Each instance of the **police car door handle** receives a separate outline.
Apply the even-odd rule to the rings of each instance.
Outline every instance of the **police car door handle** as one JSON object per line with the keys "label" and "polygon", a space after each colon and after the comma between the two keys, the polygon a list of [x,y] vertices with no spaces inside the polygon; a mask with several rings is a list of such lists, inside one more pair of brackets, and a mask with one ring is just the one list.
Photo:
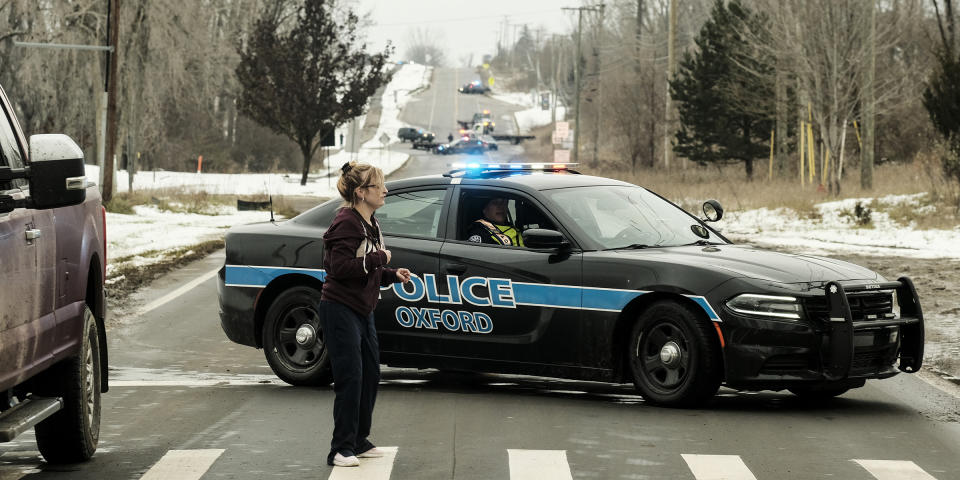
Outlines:
{"label": "police car door handle", "polygon": [[467,266],[463,264],[455,263],[451,263],[446,265],[446,272],[457,275],[463,274],[467,270]]}

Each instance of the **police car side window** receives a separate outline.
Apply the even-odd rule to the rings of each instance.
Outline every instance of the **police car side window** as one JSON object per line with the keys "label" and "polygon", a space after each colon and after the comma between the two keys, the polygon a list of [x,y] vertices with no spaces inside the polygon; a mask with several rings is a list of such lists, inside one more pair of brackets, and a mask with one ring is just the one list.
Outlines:
{"label": "police car side window", "polygon": [[376,211],[376,217],[384,234],[393,235],[436,237],[439,231],[440,219],[446,189],[433,189],[402,192],[388,195],[384,205]]}

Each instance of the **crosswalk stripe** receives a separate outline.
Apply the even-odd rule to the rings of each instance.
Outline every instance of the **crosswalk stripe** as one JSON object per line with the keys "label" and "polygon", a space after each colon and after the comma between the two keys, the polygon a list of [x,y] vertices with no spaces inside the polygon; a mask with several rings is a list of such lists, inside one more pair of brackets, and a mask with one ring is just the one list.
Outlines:
{"label": "crosswalk stripe", "polygon": [[738,455],[711,455],[681,454],[696,479],[699,480],[756,480],[756,478]]}
{"label": "crosswalk stripe", "polygon": [[225,450],[221,449],[197,449],[195,450],[170,450],[142,476],[140,480],[163,480],[167,479],[190,480],[199,480]]}
{"label": "crosswalk stripe", "polygon": [[384,452],[384,456],[379,458],[360,458],[360,467],[334,467],[327,480],[389,480],[397,453],[398,447],[394,446],[390,447],[378,447],[376,448]]}
{"label": "crosswalk stripe", "polygon": [[510,475],[510,479],[521,480],[573,480],[567,459],[565,450],[536,450],[508,449]]}
{"label": "crosswalk stripe", "polygon": [[859,464],[878,480],[937,480],[933,476],[928,473],[911,461],[883,460],[874,460],[854,459]]}

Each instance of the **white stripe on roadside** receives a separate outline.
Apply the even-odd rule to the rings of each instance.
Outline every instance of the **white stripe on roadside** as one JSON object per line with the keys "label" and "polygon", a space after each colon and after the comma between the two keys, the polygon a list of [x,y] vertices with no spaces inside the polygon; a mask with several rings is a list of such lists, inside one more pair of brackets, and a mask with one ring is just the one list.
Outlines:
{"label": "white stripe on roadside", "polygon": [[738,455],[709,455],[681,454],[696,479],[699,480],[756,480],[756,478]]}
{"label": "white stripe on roadside", "polygon": [[191,290],[216,275],[221,267],[217,268],[200,276],[162,297],[134,311],[133,316],[141,316],[169,302],[183,294]]}
{"label": "white stripe on roadside", "polygon": [[565,450],[536,450],[508,449],[510,478],[514,480],[573,480],[567,459]]}
{"label": "white stripe on roadside", "polygon": [[142,476],[140,480],[165,480],[169,479],[188,480],[199,480],[225,450],[221,449],[200,449],[198,450],[170,450]]}
{"label": "white stripe on roadside", "polygon": [[911,461],[881,460],[854,459],[859,464],[878,480],[937,480],[932,476]]}
{"label": "white stripe on roadside", "polygon": [[360,466],[356,467],[334,467],[327,480],[389,480],[398,449],[395,445],[391,447],[377,447],[377,449],[384,452],[384,456],[379,458],[360,458]]}

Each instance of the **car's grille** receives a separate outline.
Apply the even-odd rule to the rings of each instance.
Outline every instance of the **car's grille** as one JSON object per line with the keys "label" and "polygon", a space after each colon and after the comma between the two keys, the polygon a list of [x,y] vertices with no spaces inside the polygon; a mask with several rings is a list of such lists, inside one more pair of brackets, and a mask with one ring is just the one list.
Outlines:
{"label": "car's grille", "polygon": [[[851,311],[853,321],[868,321],[892,318],[893,306],[893,297],[891,291],[877,291],[873,292],[862,292],[848,293],[847,298]],[[825,296],[804,298],[803,305],[808,318],[825,322],[829,322],[829,307]]]}
{"label": "car's grille", "polygon": [[777,375],[794,372],[802,372],[815,368],[810,364],[809,356],[805,355],[780,355],[771,358],[765,362],[760,373]]}

